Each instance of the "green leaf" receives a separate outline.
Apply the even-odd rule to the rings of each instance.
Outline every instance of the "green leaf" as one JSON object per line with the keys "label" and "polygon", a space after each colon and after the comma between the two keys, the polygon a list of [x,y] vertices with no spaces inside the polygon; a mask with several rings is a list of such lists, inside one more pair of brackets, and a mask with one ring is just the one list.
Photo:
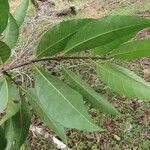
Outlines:
{"label": "green leaf", "polygon": [[7,25],[8,20],[8,16],[9,8],[8,0],[0,0],[0,34],[3,32]]}
{"label": "green leaf", "polygon": [[10,56],[11,54],[11,50],[10,49],[4,42],[0,41],[0,62],[1,60],[0,64],[5,62]]}
{"label": "green leaf", "polygon": [[44,110],[40,103],[40,102],[35,94],[34,90],[29,90],[31,91],[23,89],[22,89],[27,96],[29,100],[29,102],[34,110],[34,111],[42,120],[47,126],[51,129],[66,143],[67,143],[67,141],[64,128],[63,126],[54,120],[52,119],[51,115],[47,113],[48,112]]}
{"label": "green leaf", "polygon": [[130,42],[122,45],[113,51],[111,53],[110,57],[111,57],[123,60],[131,60],[144,57],[149,56],[150,56],[150,41],[148,38],[147,40],[143,40]]}
{"label": "green leaf", "polygon": [[6,150],[19,150],[22,145],[26,139],[28,135],[30,125],[31,117],[30,111],[27,104],[26,103],[24,98],[21,94],[21,107],[18,113],[8,120],[5,125],[6,131],[6,137],[8,142],[7,145]]}
{"label": "green leaf", "polygon": [[94,124],[92,120],[88,115],[83,102],[82,97],[79,93],[75,91],[53,76],[47,73],[40,70],[36,67],[35,68],[35,80],[36,78],[35,85],[35,95],[37,95],[38,99],[40,102],[43,108],[48,115],[52,116],[53,120],[57,121],[58,122],[62,125],[67,128],[75,128],[80,130],[92,132],[93,131],[103,131],[99,127]]}
{"label": "green leaf", "polygon": [[[124,42],[128,41],[133,36],[127,36],[129,35],[133,35],[143,29],[150,26],[150,20],[142,18],[135,16],[107,16],[109,17],[105,17],[96,21],[92,21],[92,22],[79,29],[78,31],[71,39],[67,44],[66,48],[65,49],[63,53],[62,51],[62,55],[68,53],[72,52],[76,52],[94,48],[108,44],[118,39],[119,41],[121,38],[121,43]],[[120,41],[115,43],[119,43],[120,45]]]}
{"label": "green leaf", "polygon": [[66,44],[70,39],[77,31],[80,27],[85,25],[86,24],[90,22],[95,19],[79,19],[77,20],[72,20],[64,21],[56,25],[45,33],[40,42],[36,51],[36,56],[38,57],[47,56],[51,56],[56,54],[57,53],[61,52],[65,48]]}
{"label": "green leaf", "polygon": [[129,70],[120,66],[113,64],[109,63],[107,64],[103,64],[97,63],[95,61],[97,68],[97,73],[100,77],[101,75],[101,80],[105,83],[113,90],[118,93],[122,96],[126,96],[131,98],[145,100],[150,100],[150,85],[138,76]]}
{"label": "green leaf", "polygon": [[16,9],[13,15],[19,27],[22,25],[26,16],[29,3],[29,0],[22,0],[20,4]]}
{"label": "green leaf", "polygon": [[5,150],[7,142],[7,141],[5,137],[5,133],[2,127],[0,125],[0,148],[1,150]]}
{"label": "green leaf", "polygon": [[14,48],[17,42],[19,35],[19,28],[16,22],[16,21],[12,15],[10,13],[9,18],[9,19],[7,27],[4,33],[4,37],[3,41],[11,48]]}
{"label": "green leaf", "polygon": [[136,31],[135,33],[129,34],[129,35],[118,38],[115,40],[107,44],[105,44],[99,47],[97,47],[91,50],[92,53],[98,55],[106,55],[107,54],[115,48],[119,47],[119,45],[120,45],[126,41],[127,41],[134,37],[137,33]]}
{"label": "green leaf", "polygon": [[63,73],[64,71],[65,78],[68,82],[69,85],[74,89],[81,93],[85,99],[86,100],[92,104],[93,106],[97,108],[101,111],[109,114],[118,115],[119,113],[106,99],[99,94],[94,91],[90,86],[81,79],[81,77],[76,75],[76,74],[69,70],[65,68],[63,68]]}
{"label": "green leaf", "polygon": [[6,109],[8,101],[7,97],[6,99],[7,94],[6,90],[8,90],[7,87],[7,83],[5,79],[3,78],[1,78],[0,86],[1,84],[0,89],[0,105],[1,103],[0,108],[0,113],[1,113]]}
{"label": "green leaf", "polygon": [[4,80],[4,76],[0,76],[0,89],[1,91],[1,87],[2,85]]}
{"label": "green leaf", "polygon": [[1,125],[7,120],[17,113],[19,111],[21,103],[20,100],[20,98],[18,90],[15,85],[13,85],[9,80],[8,82],[5,78],[2,85],[2,86],[0,90],[0,113],[4,113],[1,119],[0,120],[0,125]]}

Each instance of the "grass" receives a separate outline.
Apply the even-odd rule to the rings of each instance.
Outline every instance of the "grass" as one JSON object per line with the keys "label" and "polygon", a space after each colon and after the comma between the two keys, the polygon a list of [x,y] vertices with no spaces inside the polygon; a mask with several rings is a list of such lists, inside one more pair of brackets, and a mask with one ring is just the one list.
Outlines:
{"label": "grass", "polygon": [[[102,83],[101,82],[96,75],[92,65],[87,62],[83,61],[79,62],[74,61],[66,64],[75,71],[83,75],[85,80],[98,92],[105,95],[110,101],[115,106],[119,109],[122,115],[119,117],[115,117],[103,114],[98,111],[87,104],[87,106],[89,113],[94,119],[97,124],[107,129],[107,131],[103,133],[85,133],[73,130],[67,130],[67,133],[69,141],[69,147],[73,150],[125,150],[123,149],[132,150],[148,150],[149,148],[150,132],[149,134],[150,124],[150,110],[149,112],[150,103],[127,99],[119,96],[109,90],[107,86]],[[150,6],[149,0],[106,0],[75,0],[69,5],[74,5],[81,9],[76,16],[71,16],[60,18],[54,16],[49,14],[50,13],[49,8],[45,6],[46,12],[43,14],[38,15],[34,10],[32,6],[30,8],[29,14],[25,23],[22,30],[19,43],[16,51],[19,52],[23,49],[30,53],[26,54],[25,58],[30,56],[36,46],[38,37],[50,26],[62,20],[67,19],[75,18],[96,17],[94,18],[102,17],[108,15],[131,15],[139,13],[139,12],[145,14],[145,12],[149,10]],[[25,149],[30,150],[30,149],[49,150],[55,150],[56,148],[49,139],[45,139],[45,137],[41,135],[37,134],[34,137],[31,132],[25,145]],[[145,59],[142,61],[136,61],[129,64],[122,64],[136,71],[137,74],[142,75],[142,71],[146,66],[146,64],[150,65],[149,59]],[[45,64],[48,71],[49,67],[53,68],[55,73],[55,68],[59,68],[59,64],[54,63],[50,65],[47,63]],[[53,133],[48,128],[41,123],[32,123],[36,126],[40,126],[49,133]],[[53,10],[62,8],[66,6],[65,4],[56,3],[55,8],[52,8]],[[35,118],[34,117],[32,122],[39,119]]]}
{"label": "grass", "polygon": [[149,10],[150,6],[149,0],[121,0],[123,1],[119,0],[121,1],[118,0],[118,3],[110,3],[110,7],[109,5],[105,7],[105,4],[103,8],[98,11],[105,11],[106,14],[113,15],[134,15],[138,12],[141,11],[145,11]]}

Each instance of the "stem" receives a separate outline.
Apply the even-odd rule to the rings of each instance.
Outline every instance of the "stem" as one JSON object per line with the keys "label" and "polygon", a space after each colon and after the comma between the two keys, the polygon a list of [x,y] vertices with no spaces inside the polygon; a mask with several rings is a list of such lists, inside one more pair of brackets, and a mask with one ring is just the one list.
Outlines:
{"label": "stem", "polygon": [[7,76],[12,82],[18,86],[18,83],[12,78],[10,74],[5,71],[3,71],[3,74]]}
{"label": "stem", "polygon": [[100,57],[96,56],[98,57],[94,56],[96,57],[92,56],[94,57],[86,56],[71,56],[73,57],[65,56],[55,56],[57,57],[44,58],[29,60],[31,61],[27,62],[14,66],[3,70],[2,73],[13,70],[14,69],[16,69],[24,66],[31,65],[31,64],[43,61],[55,60],[55,61],[70,60],[80,59],[85,60],[91,59],[94,60],[101,60],[99,59],[103,60],[107,60],[107,58],[105,57]]}

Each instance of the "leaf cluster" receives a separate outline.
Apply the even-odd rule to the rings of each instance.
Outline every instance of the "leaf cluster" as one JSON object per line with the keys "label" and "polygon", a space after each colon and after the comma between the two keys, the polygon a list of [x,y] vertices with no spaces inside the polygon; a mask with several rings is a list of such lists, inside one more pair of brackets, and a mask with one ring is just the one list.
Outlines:
{"label": "leaf cluster", "polygon": [[[106,131],[105,127],[99,127],[89,116],[86,108],[84,104],[86,102],[90,104],[101,112],[111,115],[121,115],[118,111],[102,94],[98,93],[93,89],[82,79],[81,75],[77,75],[65,66],[65,64],[62,64],[62,72],[64,76],[64,81],[62,81],[56,77],[48,73],[40,67],[34,64],[31,69],[32,69],[34,75],[35,83],[33,88],[24,87],[16,84],[16,83],[5,69],[1,68],[0,71],[0,111],[1,115],[0,122],[0,141],[1,149],[12,150],[12,149],[19,150],[28,135],[31,117],[30,112],[29,105],[31,105],[34,111],[43,121],[51,129],[67,144],[67,138],[65,132],[65,128],[71,128],[89,132],[100,131]],[[132,39],[136,36],[137,33],[146,28],[150,27],[150,20],[135,16],[108,16],[103,18],[93,19],[77,19],[64,21],[54,26],[44,33],[40,40],[35,52],[36,59],[21,65],[29,65],[40,60],[56,60],[61,61],[62,58],[69,59],[70,55],[76,53],[76,59],[82,59],[82,57],[77,57],[79,52],[87,50],[91,52],[91,55],[87,58],[95,65],[97,74],[104,83],[115,92],[123,96],[135,99],[146,100],[150,101],[150,85],[133,72],[119,65],[115,64],[115,60],[127,61],[149,56],[150,56],[150,39],[133,41]],[[12,50],[15,47],[18,40],[20,28],[24,21],[28,8],[29,0],[23,0],[12,15],[9,10],[9,4],[7,0],[0,0],[0,33],[2,36],[0,43],[0,62],[2,67],[6,62],[10,61]],[[105,57],[105,61],[98,62],[91,59],[96,55]],[[99,59],[101,57],[94,57]]]}

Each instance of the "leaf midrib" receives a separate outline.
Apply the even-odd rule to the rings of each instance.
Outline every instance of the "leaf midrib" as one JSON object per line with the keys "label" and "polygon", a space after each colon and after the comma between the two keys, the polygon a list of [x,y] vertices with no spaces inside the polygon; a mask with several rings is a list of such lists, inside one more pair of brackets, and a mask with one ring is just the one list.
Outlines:
{"label": "leaf midrib", "polygon": [[133,53],[137,52],[148,51],[150,48],[146,48],[142,50],[136,50],[130,51],[126,51],[122,53],[120,53],[122,52],[111,55],[113,57],[114,56],[127,54]]}
{"label": "leaf midrib", "polygon": [[[67,36],[63,38],[62,38],[50,46],[48,46],[45,50],[40,52],[37,56],[38,58],[40,56],[49,49],[56,45],[57,44],[68,38],[70,36],[76,32],[75,30],[74,32],[73,32]],[[37,51],[39,51],[38,49]]]}
{"label": "leaf midrib", "polygon": [[[115,78],[116,76],[121,79],[122,85],[122,87],[124,91],[126,94],[124,94],[121,92],[122,95],[130,95],[130,96],[132,95],[127,93],[129,92],[126,92],[126,88],[125,90],[124,85],[122,81],[124,80],[119,76],[110,71],[108,71],[108,70],[103,68],[107,73],[111,75],[112,74],[116,75]],[[114,83],[114,79],[113,77],[112,80],[113,84]],[[136,95],[135,92],[134,94]],[[121,72],[121,74],[122,74],[122,73]],[[107,79],[107,81],[108,81],[108,80]],[[114,84],[114,85],[115,85],[116,84]],[[116,90],[116,87],[115,88]]]}
{"label": "leaf midrib", "polygon": [[[117,29],[109,31],[99,35],[93,37],[83,41],[83,42],[78,43],[69,49],[67,50],[63,50],[65,51],[61,54],[64,55],[65,54],[76,47],[87,42],[99,37],[104,35],[107,34],[112,33],[110,32],[118,31],[122,29],[126,29],[127,27],[127,29],[131,27],[137,27],[141,25],[142,25],[144,24],[139,24],[137,25],[133,25],[124,27]],[[145,24],[146,24],[146,23],[145,22]]]}
{"label": "leaf midrib", "polygon": [[[135,79],[130,77],[131,76],[126,76],[129,77],[131,79],[132,79],[137,83],[139,84],[140,82],[144,87],[149,88],[150,88],[149,86],[144,84],[140,81],[136,80]],[[111,73],[118,77],[118,78],[122,79],[122,78],[113,72],[109,71],[107,70],[109,69],[105,69],[103,66],[103,68],[106,72]],[[123,72],[119,71],[119,73],[121,73],[124,77],[125,74]],[[97,62],[96,64],[101,68],[101,67]],[[111,67],[111,69],[112,69],[112,68]],[[118,70],[117,69],[117,71],[118,71]]]}
{"label": "leaf midrib", "polygon": [[[90,91],[86,90],[87,89],[83,86],[81,85],[83,84],[81,84],[76,80],[70,76],[67,70],[65,68],[65,70],[68,74],[70,77],[71,78],[78,84],[87,92],[88,92],[89,95],[90,95],[95,99],[96,99],[98,98],[94,98],[96,97],[94,96],[90,93],[89,92]],[[90,90],[93,92],[96,92],[92,90],[94,89],[92,89]],[[98,100],[98,103],[99,101],[102,105],[101,101]]]}
{"label": "leaf midrib", "polygon": [[86,121],[87,119],[87,123],[88,121],[91,125],[96,127],[97,128],[99,127],[97,127],[86,118],[82,113],[79,112],[81,111],[79,111],[69,102],[65,96],[63,96],[63,94],[58,90],[57,89],[53,84],[52,86],[52,84],[40,71],[37,67],[35,67],[39,73],[39,75],[40,73],[42,77],[55,89],[64,99],[64,100],[72,106],[76,112],[78,112]]}
{"label": "leaf midrib", "polygon": [[[23,88],[21,88],[26,94],[30,96],[31,100],[32,98],[34,102],[35,102],[45,115],[43,116],[45,116],[52,122],[53,119],[52,119],[48,116],[47,115],[45,112],[44,108],[42,107],[32,95]],[[56,124],[53,124],[55,127],[57,130],[57,126],[54,125]],[[61,125],[60,122],[59,124]],[[62,126],[63,126],[63,125],[62,124]]]}

